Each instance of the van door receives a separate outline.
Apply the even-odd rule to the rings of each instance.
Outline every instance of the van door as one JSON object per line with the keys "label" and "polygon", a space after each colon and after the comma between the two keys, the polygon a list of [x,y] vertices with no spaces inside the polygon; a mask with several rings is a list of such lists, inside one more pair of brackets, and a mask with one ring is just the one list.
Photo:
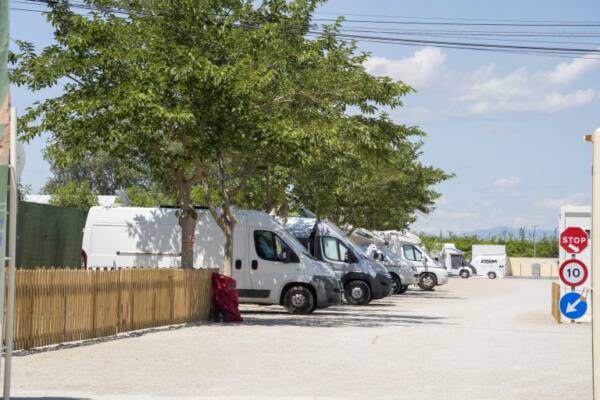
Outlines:
{"label": "van door", "polygon": [[250,265],[250,279],[251,289],[243,292],[247,297],[251,297],[257,303],[279,304],[280,296],[284,285],[291,280],[300,270],[300,262],[299,257],[285,241],[282,237],[275,232],[262,227],[255,226],[248,229],[247,243]]}
{"label": "van door", "polygon": [[342,279],[345,274],[350,271],[349,261],[353,258],[349,249],[339,239],[329,236],[324,236],[319,238],[323,257],[323,260],[329,265],[336,275],[338,279]]}
{"label": "van door", "polygon": [[423,258],[421,251],[414,246],[410,244],[403,244],[402,249],[403,255],[405,260],[409,262],[410,265],[416,267],[419,273],[423,272],[424,267]]}

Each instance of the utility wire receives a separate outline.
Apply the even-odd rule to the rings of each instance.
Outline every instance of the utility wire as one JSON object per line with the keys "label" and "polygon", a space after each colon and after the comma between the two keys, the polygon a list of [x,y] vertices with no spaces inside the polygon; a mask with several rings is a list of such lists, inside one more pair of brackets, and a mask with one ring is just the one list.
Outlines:
{"label": "utility wire", "polygon": [[342,13],[318,11],[314,15],[331,15],[341,17],[346,16],[359,17],[393,19],[414,19],[431,20],[454,21],[458,22],[463,21],[467,22],[471,21],[486,22],[502,22],[525,23],[543,23],[566,24],[581,23],[586,24],[591,23],[596,24],[600,24],[600,21],[580,21],[558,20],[534,20],[512,19],[496,19],[474,18],[459,18],[437,17],[412,16],[400,15],[367,14],[349,13]]}
{"label": "utility wire", "polygon": [[[591,48],[553,47],[510,44],[510,42],[524,43],[534,41],[519,39],[494,39],[477,35],[466,36],[466,32],[448,31],[445,35],[420,32],[403,33],[386,30],[364,29],[357,29],[342,26],[339,32],[331,32],[318,28],[318,25],[312,25],[308,32],[297,30],[313,37],[320,37],[324,35],[333,35],[346,41],[353,41],[377,43],[394,44],[409,46],[427,46],[466,50],[491,51],[512,52],[526,54],[554,56],[560,56],[570,58],[585,56],[591,59],[596,55],[600,55],[600,50]],[[127,14],[127,10],[116,10],[109,8],[96,8],[83,3],[70,2],[71,7],[90,11],[111,12]],[[473,39],[488,41],[504,41],[504,44],[487,43],[483,42],[457,41],[427,40],[428,38],[412,38],[419,35],[434,38],[450,38]],[[24,4],[50,5],[46,0],[25,0],[18,2]],[[34,12],[45,12],[42,10],[37,10],[13,7],[10,10]],[[593,43],[582,43],[565,42],[561,44],[582,44],[592,46],[598,45]],[[258,29],[260,26],[240,26],[244,29]],[[374,35],[362,35],[356,33],[369,33]],[[549,41],[535,41],[542,43],[552,43]],[[550,25],[543,26],[566,26],[564,25]],[[539,26],[530,24],[526,26]],[[503,34],[511,32],[500,32]]]}

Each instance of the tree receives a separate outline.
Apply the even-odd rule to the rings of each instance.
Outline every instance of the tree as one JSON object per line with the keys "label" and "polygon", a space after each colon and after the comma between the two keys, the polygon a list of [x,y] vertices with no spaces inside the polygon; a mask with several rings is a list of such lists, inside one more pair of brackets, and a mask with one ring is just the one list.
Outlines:
{"label": "tree", "polygon": [[267,212],[276,210],[283,215],[288,208],[297,211],[298,206],[303,206],[315,212],[321,217],[328,217],[338,224],[371,229],[405,229],[414,219],[414,210],[426,213],[431,210],[438,195],[430,186],[449,178],[449,175],[438,169],[422,165],[419,161],[421,142],[424,133],[416,128],[395,124],[385,114],[372,118],[353,116],[347,118],[328,144],[312,148],[302,164],[295,158],[289,162],[287,168],[282,165],[266,168],[256,177],[248,197],[240,201],[252,208],[264,208]]}
{"label": "tree", "polygon": [[[67,1],[54,2],[48,17],[55,30],[55,43],[37,53],[29,44],[20,42],[12,81],[36,91],[65,81],[63,94],[30,107],[20,121],[25,140],[47,131],[52,133],[52,145],[62,150],[56,157],[61,165],[82,161],[86,155],[102,151],[132,169],[142,164],[149,180],[158,184],[164,193],[174,193],[180,210],[179,222],[182,236],[182,268],[193,267],[193,244],[197,213],[193,205],[193,194],[201,195],[225,237],[225,274],[231,274],[235,221],[232,206],[246,195],[249,182],[258,174],[274,171],[297,172],[319,160],[319,156],[358,137],[366,147],[389,149],[390,140],[378,130],[371,130],[372,120],[380,117],[381,109],[401,106],[400,98],[411,88],[388,78],[376,78],[367,73],[363,65],[368,55],[357,54],[355,45],[337,39],[339,24],[327,27],[326,34],[310,40],[311,16],[320,0],[264,0],[258,4],[251,0],[87,0],[88,5],[99,8],[88,17],[76,15],[70,11]],[[365,120],[348,116],[348,110],[373,117]],[[308,184],[299,172],[294,181],[297,187]]]}
{"label": "tree", "polygon": [[80,159],[64,162],[63,150],[54,145],[45,150],[45,159],[49,162],[52,175],[41,190],[47,194],[52,194],[57,190],[72,181],[89,183],[91,190],[104,195],[114,195],[117,189],[135,186],[148,189],[149,183],[145,176],[139,169],[135,170],[129,167],[118,159],[112,158],[105,150],[86,154]]}
{"label": "tree", "polygon": [[97,193],[93,192],[90,187],[90,184],[86,181],[80,183],[75,181],[70,181],[55,190],[50,199],[50,204],[58,206],[74,208],[78,208],[86,210],[93,206],[97,206],[98,202]]}

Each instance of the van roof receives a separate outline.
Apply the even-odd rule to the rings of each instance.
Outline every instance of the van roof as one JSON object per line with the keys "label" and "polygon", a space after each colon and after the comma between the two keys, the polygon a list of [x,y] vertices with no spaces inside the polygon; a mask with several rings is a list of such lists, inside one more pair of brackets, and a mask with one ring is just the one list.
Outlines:
{"label": "van roof", "polygon": [[[162,224],[169,225],[177,222],[177,214],[178,208],[152,207],[112,207],[94,206],[89,209],[88,216],[88,221],[107,223],[120,223],[127,222],[139,224],[147,223]],[[234,215],[248,215],[267,216],[269,215],[261,211],[251,210],[235,210]],[[208,213],[208,209],[197,209],[199,214],[203,214]]]}

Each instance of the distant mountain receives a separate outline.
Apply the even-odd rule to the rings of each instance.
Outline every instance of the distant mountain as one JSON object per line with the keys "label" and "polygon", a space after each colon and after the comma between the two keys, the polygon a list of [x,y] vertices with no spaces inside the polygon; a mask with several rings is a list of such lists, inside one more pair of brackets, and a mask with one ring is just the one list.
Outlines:
{"label": "distant mountain", "polygon": [[[509,237],[518,238],[520,234],[520,228],[513,228],[505,226],[499,226],[486,229],[464,232],[461,235],[476,236],[482,239],[488,239],[494,237]],[[549,237],[553,237],[557,235],[556,231],[551,229],[544,229],[536,228],[535,233],[536,238]],[[533,239],[533,228],[529,227],[525,227],[525,235],[526,239]]]}

